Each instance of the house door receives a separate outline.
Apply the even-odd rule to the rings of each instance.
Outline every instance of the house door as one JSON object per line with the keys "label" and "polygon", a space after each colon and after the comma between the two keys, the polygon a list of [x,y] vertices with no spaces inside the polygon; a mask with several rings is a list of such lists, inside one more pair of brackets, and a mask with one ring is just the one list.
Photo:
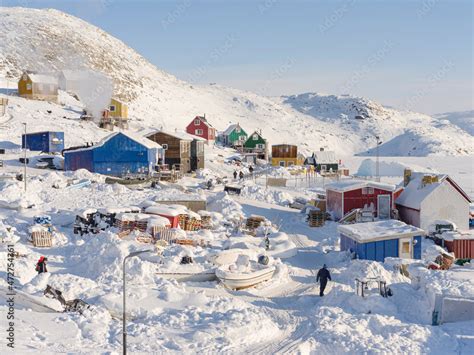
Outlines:
{"label": "house door", "polygon": [[378,219],[390,219],[390,213],[391,209],[390,202],[390,195],[378,195],[377,198],[377,215]]}
{"label": "house door", "polygon": [[411,259],[412,257],[412,239],[410,238],[402,238],[400,239],[399,240],[399,258]]}

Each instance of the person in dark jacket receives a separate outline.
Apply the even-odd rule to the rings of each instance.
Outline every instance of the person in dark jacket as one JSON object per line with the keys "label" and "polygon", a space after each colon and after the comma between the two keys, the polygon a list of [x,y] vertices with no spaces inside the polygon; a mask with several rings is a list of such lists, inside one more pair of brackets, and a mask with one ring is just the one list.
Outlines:
{"label": "person in dark jacket", "polygon": [[39,274],[43,273],[48,272],[46,267],[47,261],[49,259],[45,258],[47,257],[41,256],[36,265],[36,267],[35,269],[38,273]]}
{"label": "person in dark jacket", "polygon": [[325,263],[322,268],[318,271],[317,275],[316,282],[320,282],[320,297],[324,296],[324,291],[326,287],[328,280],[331,280],[331,278],[329,270],[328,271],[327,267]]}
{"label": "person in dark jacket", "polygon": [[251,165],[250,164],[249,170],[250,174],[253,174],[254,170],[253,166]]}
{"label": "person in dark jacket", "polygon": [[238,173],[237,172],[235,169],[233,175],[234,176],[234,180],[238,179],[237,178]]}
{"label": "person in dark jacket", "polygon": [[239,174],[239,179],[242,180],[243,180],[244,176],[244,174],[241,170]]}

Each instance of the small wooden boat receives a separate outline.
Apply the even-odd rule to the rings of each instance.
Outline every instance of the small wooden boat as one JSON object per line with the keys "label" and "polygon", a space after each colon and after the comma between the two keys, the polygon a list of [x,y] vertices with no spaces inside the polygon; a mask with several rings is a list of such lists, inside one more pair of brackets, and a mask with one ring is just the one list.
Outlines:
{"label": "small wooden boat", "polygon": [[275,266],[267,266],[259,264],[255,262],[250,262],[250,266],[249,270],[243,271],[231,270],[232,265],[228,265],[221,267],[216,270],[216,275],[219,280],[228,288],[232,289],[237,290],[248,288],[256,285],[262,282],[270,280],[275,272],[276,268]]}

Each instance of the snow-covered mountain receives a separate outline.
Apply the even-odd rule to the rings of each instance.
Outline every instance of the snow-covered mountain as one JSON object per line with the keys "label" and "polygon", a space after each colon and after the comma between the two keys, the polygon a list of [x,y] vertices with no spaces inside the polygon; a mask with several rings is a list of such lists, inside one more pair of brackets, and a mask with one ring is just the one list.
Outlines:
{"label": "snow-covered mountain", "polygon": [[[413,112],[400,112],[362,98],[316,94],[306,94],[273,98],[263,97],[252,93],[216,85],[192,85],[160,70],[121,41],[89,23],[56,10],[42,10],[18,8],[2,8],[0,12],[0,76],[10,78],[10,89],[24,69],[52,72],[64,69],[91,69],[104,73],[113,80],[115,96],[129,103],[129,114],[132,120],[131,129],[138,131],[163,126],[169,129],[182,128],[196,115],[205,113],[212,124],[222,131],[230,122],[239,122],[248,132],[259,128],[271,143],[297,143],[302,151],[308,153],[321,147],[334,150],[340,155],[371,154],[375,143],[375,136],[379,135],[385,143],[381,150],[384,154],[395,156],[416,155],[459,155],[472,154],[472,133],[448,121]],[[12,97],[7,115],[0,119],[0,125],[4,126],[0,140],[5,140],[4,133],[12,139],[19,141],[22,120],[26,120],[33,129],[54,126],[74,133],[69,142],[90,141],[107,134],[91,123],[78,122],[81,104],[62,94],[62,100],[68,105],[60,107],[52,104],[29,102],[20,98]],[[364,119],[354,119],[358,115],[363,115]],[[4,85],[2,93],[7,93]]]}

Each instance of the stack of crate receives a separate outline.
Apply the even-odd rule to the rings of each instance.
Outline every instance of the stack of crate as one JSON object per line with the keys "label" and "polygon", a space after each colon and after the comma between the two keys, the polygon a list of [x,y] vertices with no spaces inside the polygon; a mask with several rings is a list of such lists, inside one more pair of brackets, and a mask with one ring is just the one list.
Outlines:
{"label": "stack of crate", "polygon": [[198,212],[201,217],[201,228],[204,229],[211,229],[212,225],[212,220],[211,215],[209,212],[205,211],[200,211]]}
{"label": "stack of crate", "polygon": [[193,217],[191,216],[187,216],[184,229],[187,231],[196,231],[200,229],[201,229],[201,220]]}
{"label": "stack of crate", "polygon": [[188,215],[186,214],[180,214],[178,217],[178,222],[180,227],[184,230],[185,230],[186,226],[186,221],[188,217]]}
{"label": "stack of crate", "polygon": [[314,209],[309,211],[309,226],[312,227],[320,227],[324,225],[326,217],[326,212]]}

